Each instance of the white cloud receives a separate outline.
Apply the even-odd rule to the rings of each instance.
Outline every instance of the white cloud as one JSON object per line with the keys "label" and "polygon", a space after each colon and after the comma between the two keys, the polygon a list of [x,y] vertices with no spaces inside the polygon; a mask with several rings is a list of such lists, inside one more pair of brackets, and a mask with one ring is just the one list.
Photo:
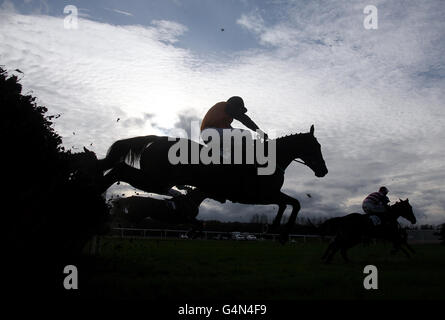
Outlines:
{"label": "white cloud", "polygon": [[157,32],[159,40],[167,42],[172,44],[178,41],[178,37],[185,33],[188,30],[186,26],[172,21],[162,20],[154,20],[151,22]]}
{"label": "white cloud", "polygon": [[253,32],[257,34],[262,34],[265,30],[264,21],[262,17],[257,10],[248,14],[242,14],[240,18],[237,21],[238,25],[239,24],[248,30]]}
{"label": "white cloud", "polygon": [[112,11],[116,13],[128,16],[133,16],[133,14],[132,13],[117,9],[105,8],[107,10]]}
{"label": "white cloud", "polygon": [[[388,185],[392,197],[409,197],[417,210],[436,222],[445,219],[445,204],[442,200],[445,147],[444,78],[440,78],[445,22],[439,18],[441,11],[436,1],[425,7],[407,6],[403,9],[379,1],[379,30],[372,31],[364,30],[362,8],[358,5],[309,2],[306,6],[292,5],[283,9],[282,18],[272,23],[261,10],[241,15],[238,23],[255,34],[264,48],[234,53],[229,59],[217,61],[206,60],[193,52],[175,46],[188,27],[172,21],[154,20],[151,26],[117,26],[80,19],[78,30],[64,30],[63,19],[45,16],[25,16],[2,11],[0,23],[0,60],[10,70],[18,68],[24,72],[23,86],[34,93],[54,114],[62,113],[55,126],[68,147],[92,144],[100,157],[114,140],[144,134],[160,134],[189,118],[202,117],[210,106],[233,95],[242,95],[253,119],[267,131],[280,130],[281,134],[308,130],[313,122],[330,172],[324,179],[316,179],[310,169],[293,164],[286,173],[285,190],[291,195],[297,195],[303,205],[302,216],[338,214],[361,209],[358,200],[382,184]],[[219,214],[243,207],[224,204]],[[213,206],[209,205],[202,213],[208,218]],[[314,195],[311,199],[305,197],[305,191]]]}

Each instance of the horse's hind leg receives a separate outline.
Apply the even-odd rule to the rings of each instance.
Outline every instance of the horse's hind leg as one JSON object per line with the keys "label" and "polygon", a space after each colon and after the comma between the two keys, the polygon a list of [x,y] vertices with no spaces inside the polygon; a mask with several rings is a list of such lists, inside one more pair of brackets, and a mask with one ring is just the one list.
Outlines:
{"label": "horse's hind leg", "polygon": [[401,246],[399,246],[399,249],[405,254],[407,258],[411,258],[411,257],[407,250]]}
{"label": "horse's hind leg", "polygon": [[278,230],[279,226],[280,226],[280,222],[282,218],[284,212],[286,208],[286,204],[280,203],[278,204],[279,208],[277,214],[273,221],[271,228],[269,231],[273,231],[271,232]]}
{"label": "horse's hind leg", "polygon": [[195,239],[199,236],[203,237],[203,225],[202,221],[195,219],[195,220],[192,225],[192,228],[188,231],[187,236],[190,238]]}
{"label": "horse's hind leg", "polygon": [[404,243],[405,247],[413,254],[415,254],[415,250],[407,243]]}
{"label": "horse's hind leg", "polygon": [[400,242],[400,246],[401,248],[404,247],[409,250],[412,254],[415,254],[415,250],[408,244],[407,240],[407,236],[404,236]]}
{"label": "horse's hind leg", "polygon": [[393,249],[391,250],[391,254],[394,255],[399,251],[401,251],[405,254],[407,258],[410,258],[410,256],[407,250],[406,250],[402,247],[402,243],[398,242],[394,242],[396,243],[393,243]]}
{"label": "horse's hind leg", "polygon": [[280,193],[280,203],[289,204],[292,206],[292,211],[284,231],[280,234],[280,238],[279,239],[280,243],[284,244],[288,241],[289,235],[293,226],[294,226],[297,215],[301,207],[299,201],[283,193]]}
{"label": "horse's hind leg", "polygon": [[323,255],[321,259],[324,260],[326,260],[330,252],[331,251],[333,246],[333,242],[331,242],[328,246]]}
{"label": "horse's hind leg", "polygon": [[331,262],[334,256],[338,251],[340,249],[339,245],[337,241],[335,241],[331,243],[330,248],[330,252],[325,260],[325,264],[326,262],[327,264]]}
{"label": "horse's hind leg", "polygon": [[98,169],[102,171],[103,172],[107,170],[112,168],[115,163],[113,163],[109,158],[106,158],[102,159],[98,159],[97,161],[97,165]]}
{"label": "horse's hind leg", "polygon": [[153,182],[153,177],[150,177],[147,173],[142,170],[134,168],[128,165],[123,162],[121,162],[114,167],[111,171],[104,176],[101,188],[103,193],[113,184],[118,181],[122,181],[128,183],[134,187],[138,189],[142,190],[146,192],[162,193],[166,192],[166,189],[159,185]]}

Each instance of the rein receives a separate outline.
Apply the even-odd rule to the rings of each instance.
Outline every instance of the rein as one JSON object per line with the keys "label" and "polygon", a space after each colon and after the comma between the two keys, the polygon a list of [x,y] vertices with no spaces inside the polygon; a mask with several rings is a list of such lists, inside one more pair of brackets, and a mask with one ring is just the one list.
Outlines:
{"label": "rein", "polygon": [[293,161],[300,163],[307,166],[308,165],[304,162],[296,159],[293,159]]}

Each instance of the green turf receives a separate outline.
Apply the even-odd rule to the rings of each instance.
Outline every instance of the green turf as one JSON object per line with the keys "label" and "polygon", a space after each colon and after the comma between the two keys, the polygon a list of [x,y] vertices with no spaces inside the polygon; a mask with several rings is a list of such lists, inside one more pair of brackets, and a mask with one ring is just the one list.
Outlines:
{"label": "green turf", "polygon": [[[86,257],[79,269],[79,292],[84,297],[126,298],[197,300],[219,300],[223,299],[244,300],[359,299],[445,299],[445,247],[438,245],[420,245],[414,246],[416,253],[410,260],[400,253],[394,256],[390,255],[390,245],[379,244],[367,247],[359,246],[350,250],[350,257],[354,262],[346,264],[338,255],[330,266],[322,264],[320,258],[327,244],[316,240],[306,243],[291,243],[285,246],[271,241],[246,242],[242,241],[164,240],[135,240],[107,238],[102,240],[100,253],[91,257]],[[379,273],[379,290],[364,290],[363,285],[363,267],[369,263],[377,266]]]}

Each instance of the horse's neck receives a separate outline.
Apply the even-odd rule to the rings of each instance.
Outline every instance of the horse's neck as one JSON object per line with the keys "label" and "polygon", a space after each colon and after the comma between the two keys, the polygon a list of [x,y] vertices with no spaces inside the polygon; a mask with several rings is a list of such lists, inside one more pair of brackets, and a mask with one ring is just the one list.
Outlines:
{"label": "horse's neck", "polygon": [[401,216],[400,210],[396,205],[392,205],[394,206],[391,206],[389,211],[388,214],[391,219],[396,220]]}
{"label": "horse's neck", "polygon": [[294,159],[299,158],[303,151],[304,145],[303,140],[303,136],[300,134],[296,134],[292,135],[279,138],[276,141],[277,166],[285,170]]}

